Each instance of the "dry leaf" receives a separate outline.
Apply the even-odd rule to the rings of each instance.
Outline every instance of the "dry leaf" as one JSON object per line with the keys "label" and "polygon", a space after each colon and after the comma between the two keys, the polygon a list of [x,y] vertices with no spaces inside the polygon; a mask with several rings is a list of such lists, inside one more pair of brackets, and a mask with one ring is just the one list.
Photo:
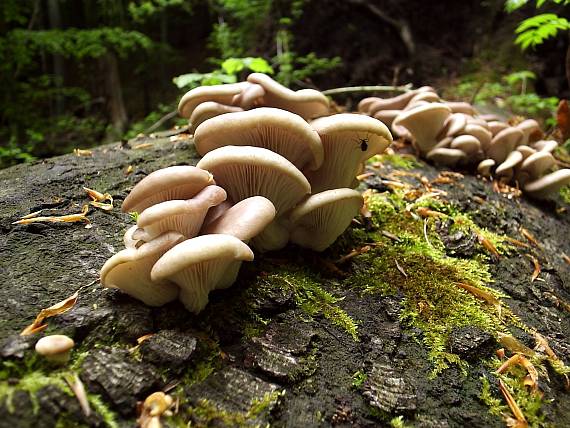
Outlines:
{"label": "dry leaf", "polygon": [[537,248],[542,249],[541,245],[540,244],[532,234],[526,229],[522,227],[520,229],[521,234],[532,244],[537,247]]}
{"label": "dry leaf", "polygon": [[151,147],[154,145],[151,143],[142,143],[144,144],[140,144],[133,147],[133,149],[137,150],[142,149],[149,148],[147,147]]}
{"label": "dry leaf", "polygon": [[456,283],[456,285],[473,295],[485,301],[489,304],[493,305],[497,310],[500,318],[501,314],[501,304],[499,300],[491,293],[487,291],[468,284],[462,283]]}
{"label": "dry leaf", "polygon": [[443,218],[447,217],[447,215],[443,213],[436,211],[430,209],[426,207],[417,207],[416,212],[420,217],[425,218],[430,217]]}
{"label": "dry leaf", "polygon": [[524,355],[528,357],[534,357],[536,354],[536,352],[520,342],[519,340],[512,336],[501,333],[498,333],[498,339],[500,343],[514,353],[519,353]]}
{"label": "dry leaf", "polygon": [[89,208],[88,205],[84,205],[81,213],[68,215],[58,216],[39,217],[25,218],[12,223],[13,224],[29,224],[39,222],[49,222],[53,223],[64,222],[79,222],[83,221],[87,223],[90,223],[89,219],[86,216]]}
{"label": "dry leaf", "polygon": [[519,422],[514,426],[520,427],[524,427],[528,426],[526,419],[520,408],[514,399],[512,395],[504,383],[500,378],[499,381],[499,386],[502,393],[517,422]]}
{"label": "dry leaf", "polygon": [[488,239],[483,236],[483,235],[476,232],[475,233],[477,236],[479,243],[496,258],[500,258],[500,255],[493,243]]}
{"label": "dry leaf", "polygon": [[534,270],[531,277],[531,282],[533,282],[537,279],[541,272],[541,267],[537,258],[531,255],[528,255],[528,256],[532,261],[534,266]]}
{"label": "dry leaf", "polygon": [[563,99],[559,102],[556,114],[556,119],[557,125],[562,135],[563,140],[569,139],[570,135],[570,109],[567,100]]}
{"label": "dry leaf", "polygon": [[75,148],[73,151],[73,153],[77,156],[81,157],[85,157],[92,156],[93,152],[89,150]]}
{"label": "dry leaf", "polygon": [[77,300],[79,293],[77,290],[73,295],[64,300],[53,305],[48,308],[41,310],[32,324],[24,329],[20,334],[22,336],[33,334],[46,328],[48,324],[43,324],[43,321],[48,318],[64,313],[71,309],[75,304]]}
{"label": "dry leaf", "polygon": [[400,265],[397,260],[398,259],[394,259],[396,267],[401,274],[406,278],[408,278],[408,274],[405,271]]}

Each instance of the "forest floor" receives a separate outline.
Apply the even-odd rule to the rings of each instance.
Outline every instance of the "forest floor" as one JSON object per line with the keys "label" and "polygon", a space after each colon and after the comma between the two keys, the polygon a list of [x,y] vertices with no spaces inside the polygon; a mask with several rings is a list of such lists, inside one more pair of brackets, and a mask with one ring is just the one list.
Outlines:
{"label": "forest floor", "polygon": [[[143,176],[165,166],[197,163],[197,156],[188,134],[162,133],[156,137],[95,148],[89,156],[67,155],[0,171],[0,270],[2,274],[0,334],[0,427],[134,426],[137,416],[137,403],[160,389],[173,396],[176,405],[160,419],[164,426],[285,426],[502,427],[514,415],[499,387],[510,392],[530,426],[567,426],[570,409],[566,363],[570,363],[570,275],[569,206],[559,199],[537,202],[472,175],[446,172],[404,155],[384,155],[369,162],[363,183],[368,209],[330,249],[319,254],[290,246],[276,253],[256,254],[255,262],[243,264],[237,283],[227,290],[211,292],[209,306],[196,317],[177,303],[153,309],[115,290],[103,289],[97,281],[99,270],[107,258],[121,249],[123,232],[135,222],[129,215],[120,213],[120,202]],[[19,336],[40,311],[72,296],[78,290],[78,299],[69,311],[47,319],[47,333],[69,334],[77,342],[70,363],[62,368],[50,366],[35,355],[32,347],[42,334]],[[41,210],[41,216],[79,213],[88,201],[83,186],[112,194],[116,206],[110,211],[89,207],[88,222],[12,224],[23,216]],[[88,417],[70,386],[77,375],[84,385],[91,411]],[[497,375],[498,367],[515,353],[526,356],[523,362]],[[503,361],[495,352],[504,349]]]}

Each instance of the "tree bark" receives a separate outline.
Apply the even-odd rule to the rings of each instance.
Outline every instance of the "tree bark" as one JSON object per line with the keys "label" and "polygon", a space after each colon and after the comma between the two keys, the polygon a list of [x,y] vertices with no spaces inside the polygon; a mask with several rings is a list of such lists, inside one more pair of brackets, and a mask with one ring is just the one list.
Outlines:
{"label": "tree bark", "polygon": [[106,54],[99,58],[99,62],[102,72],[104,80],[104,86],[105,96],[107,100],[107,107],[115,138],[120,138],[127,128],[128,123],[128,119],[123,97],[117,58],[115,53],[109,50]]}
{"label": "tree bark", "polygon": [[[58,90],[61,90],[63,86],[65,77],[64,59],[62,55],[55,54],[52,56],[53,60],[53,73],[55,77],[55,85]],[[59,4],[59,0],[47,0],[50,29],[58,29],[62,27],[61,16]],[[52,111],[55,115],[62,115],[65,109],[65,101],[63,95],[58,91],[55,96],[55,102]]]}

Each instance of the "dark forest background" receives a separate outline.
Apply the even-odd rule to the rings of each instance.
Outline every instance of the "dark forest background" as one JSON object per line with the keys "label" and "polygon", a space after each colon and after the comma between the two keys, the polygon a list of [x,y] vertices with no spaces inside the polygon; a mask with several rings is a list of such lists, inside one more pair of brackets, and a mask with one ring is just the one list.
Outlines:
{"label": "dark forest background", "polygon": [[[547,127],[560,98],[569,97],[565,59],[568,46],[567,1],[477,0],[428,2],[417,0],[17,0],[0,1],[0,167],[41,158],[157,130],[181,123],[173,112],[182,93],[201,84],[225,83],[241,79],[251,70],[272,73],[274,78],[291,88],[311,87],[323,90],[340,86],[369,85],[430,84],[447,98],[490,103],[522,115],[541,117]],[[543,14],[552,14],[550,22],[536,22],[533,41],[515,40],[520,23]],[[350,108],[362,93],[334,99]]]}

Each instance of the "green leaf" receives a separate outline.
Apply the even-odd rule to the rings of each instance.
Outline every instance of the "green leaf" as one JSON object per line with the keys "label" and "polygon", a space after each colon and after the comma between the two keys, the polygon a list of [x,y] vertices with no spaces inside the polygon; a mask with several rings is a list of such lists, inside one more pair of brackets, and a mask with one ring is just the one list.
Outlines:
{"label": "green leaf", "polygon": [[221,65],[222,70],[227,74],[230,75],[234,75],[238,73],[244,69],[245,68],[244,59],[242,58],[227,58]]}
{"label": "green leaf", "polygon": [[273,74],[274,72],[273,68],[272,68],[266,60],[260,57],[255,57],[257,58],[251,58],[251,60],[248,65],[248,67],[251,71],[256,72],[268,74]]}
{"label": "green leaf", "polygon": [[520,8],[528,3],[528,0],[507,0],[505,3],[505,10],[509,13],[510,13]]}

